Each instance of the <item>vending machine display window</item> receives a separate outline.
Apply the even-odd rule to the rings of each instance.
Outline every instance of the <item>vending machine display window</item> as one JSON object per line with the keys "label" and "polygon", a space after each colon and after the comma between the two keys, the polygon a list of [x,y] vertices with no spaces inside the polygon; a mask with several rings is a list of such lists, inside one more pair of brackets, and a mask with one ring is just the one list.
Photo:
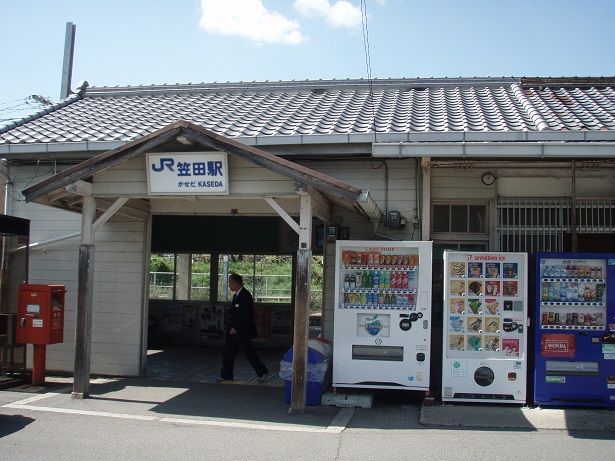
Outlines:
{"label": "vending machine display window", "polygon": [[568,260],[556,259],[542,259],[540,265],[540,328],[545,329],[588,330],[603,330],[605,326],[606,312],[606,305],[605,260],[595,259],[584,260],[582,264],[574,264],[572,259]]}

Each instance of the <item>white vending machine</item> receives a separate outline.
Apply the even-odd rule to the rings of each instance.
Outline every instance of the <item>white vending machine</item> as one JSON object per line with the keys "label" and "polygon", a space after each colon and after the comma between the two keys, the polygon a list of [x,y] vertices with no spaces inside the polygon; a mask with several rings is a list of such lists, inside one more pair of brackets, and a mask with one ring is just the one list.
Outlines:
{"label": "white vending machine", "polygon": [[442,394],[442,401],[454,401],[477,402],[492,401],[521,404],[526,402],[526,382],[527,338],[529,323],[527,312],[527,253],[502,253],[445,251],[444,256],[444,296]]}
{"label": "white vending machine", "polygon": [[431,302],[432,243],[408,241],[338,241],[336,251],[336,267],[333,364],[333,385],[337,387],[405,389],[429,391],[430,369]]}

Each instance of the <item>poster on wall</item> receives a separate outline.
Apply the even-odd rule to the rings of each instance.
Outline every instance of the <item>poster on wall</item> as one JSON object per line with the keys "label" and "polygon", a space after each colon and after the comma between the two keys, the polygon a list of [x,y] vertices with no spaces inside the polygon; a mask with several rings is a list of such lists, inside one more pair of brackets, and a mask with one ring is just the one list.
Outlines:
{"label": "poster on wall", "polygon": [[200,327],[201,325],[200,333],[201,339],[205,339],[220,340],[224,338],[224,310],[222,306],[203,306],[201,314],[201,318]]}
{"label": "poster on wall", "polygon": [[259,338],[267,339],[271,339],[271,329],[272,311],[270,307],[264,307],[260,306],[254,309],[255,321],[257,328]]}

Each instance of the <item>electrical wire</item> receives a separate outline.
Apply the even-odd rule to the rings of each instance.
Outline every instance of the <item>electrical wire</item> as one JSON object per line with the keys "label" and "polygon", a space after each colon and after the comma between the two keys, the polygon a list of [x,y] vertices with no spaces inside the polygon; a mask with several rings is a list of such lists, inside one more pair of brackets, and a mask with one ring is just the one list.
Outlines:
{"label": "electrical wire", "polygon": [[375,135],[375,107],[373,95],[373,83],[372,79],[371,56],[369,38],[368,20],[367,11],[366,0],[361,0],[360,4],[362,16],[362,27],[365,61],[369,92],[368,96],[372,115],[372,127]]}

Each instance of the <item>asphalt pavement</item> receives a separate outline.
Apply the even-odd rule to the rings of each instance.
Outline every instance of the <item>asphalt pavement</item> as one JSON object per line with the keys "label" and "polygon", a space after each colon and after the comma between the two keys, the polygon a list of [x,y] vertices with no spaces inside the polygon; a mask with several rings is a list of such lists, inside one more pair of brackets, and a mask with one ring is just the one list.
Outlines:
{"label": "asphalt pavement", "polygon": [[6,460],[59,459],[274,459],[310,459],[368,460],[409,459],[441,460],[514,459],[525,456],[545,460],[612,459],[615,452],[615,411],[592,409],[533,409],[520,407],[479,405],[450,405],[422,406],[410,392],[376,392],[373,408],[356,409],[321,406],[307,407],[305,413],[289,415],[282,387],[257,385],[219,384],[122,378],[97,380],[92,383],[90,399],[72,400],[68,380],[58,379],[45,389],[25,387],[0,392],[0,452]]}

